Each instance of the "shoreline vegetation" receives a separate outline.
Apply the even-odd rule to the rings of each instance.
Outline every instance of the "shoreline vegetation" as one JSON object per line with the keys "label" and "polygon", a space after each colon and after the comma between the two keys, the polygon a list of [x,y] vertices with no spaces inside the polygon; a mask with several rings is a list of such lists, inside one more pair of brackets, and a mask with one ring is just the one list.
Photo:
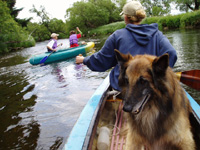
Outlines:
{"label": "shoreline vegetation", "polygon": [[[196,28],[200,28],[200,10],[192,12],[190,12],[177,15],[171,15],[155,17],[149,17],[143,20],[142,23],[142,24],[146,24],[157,23],[159,28],[161,31],[168,30],[181,29]],[[110,34],[114,32],[115,30],[120,29],[125,27],[125,25],[124,21],[118,21],[120,22],[116,22],[101,26],[95,29],[89,30],[87,36],[94,36]]]}
{"label": "shoreline vegetation", "polygon": [[0,16],[1,14],[0,21],[0,54],[8,53],[9,52],[18,50],[23,48],[30,47],[35,45],[35,41],[34,37],[29,34],[28,31],[23,28],[22,27],[22,26],[18,24],[10,14],[10,9],[8,8],[6,3],[0,0]]}
{"label": "shoreline vegetation", "polygon": [[[195,28],[200,28],[200,10],[195,11],[176,15],[171,15],[155,17],[149,17],[143,20],[142,24],[146,24],[157,23],[159,28],[161,31],[168,30],[182,29]],[[35,38],[34,35],[30,35],[33,33],[28,34],[28,31],[27,31],[20,27],[16,24],[12,22],[12,25],[8,24],[11,31],[10,34],[6,34],[2,36],[0,36],[0,54],[5,54],[3,53],[12,52],[21,49],[29,47],[34,46],[37,41],[38,41],[36,36]],[[125,27],[125,25],[124,21],[117,21],[119,22],[114,22],[109,24],[98,27],[94,29],[90,29],[86,30],[85,35],[85,37],[93,36],[106,35],[111,34],[115,31],[117,30]],[[61,36],[62,39],[65,36]],[[14,32],[17,31],[19,32]]]}

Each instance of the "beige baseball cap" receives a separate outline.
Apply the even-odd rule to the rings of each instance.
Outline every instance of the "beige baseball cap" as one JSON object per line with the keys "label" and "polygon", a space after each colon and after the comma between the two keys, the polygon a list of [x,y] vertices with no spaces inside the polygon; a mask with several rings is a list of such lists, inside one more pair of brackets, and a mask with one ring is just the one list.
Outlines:
{"label": "beige baseball cap", "polygon": [[132,16],[136,15],[136,11],[142,9],[143,9],[143,7],[140,2],[136,1],[131,1],[127,3],[126,3],[123,8],[123,11],[119,14],[121,15],[125,14],[131,16]]}
{"label": "beige baseball cap", "polygon": [[59,34],[53,33],[51,35],[52,38],[59,36]]}

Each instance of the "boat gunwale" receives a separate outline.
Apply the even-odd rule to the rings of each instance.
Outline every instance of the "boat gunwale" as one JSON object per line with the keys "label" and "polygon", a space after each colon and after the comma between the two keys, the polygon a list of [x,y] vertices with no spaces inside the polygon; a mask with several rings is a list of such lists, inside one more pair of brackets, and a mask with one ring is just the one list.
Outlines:
{"label": "boat gunwale", "polygon": [[[89,147],[90,137],[88,130],[90,129],[90,134],[92,130],[93,131],[91,127],[91,122],[92,120],[94,124],[95,122],[96,121],[92,119],[96,118],[92,116],[97,115],[103,100],[102,98],[105,93],[110,85],[109,82],[109,74],[103,81],[99,87],[97,88],[95,92],[87,103],[80,115],[71,132],[63,148],[63,150],[68,150],[75,149],[79,150],[80,149],[87,149],[88,145]],[[80,131],[80,127],[82,127],[81,129]],[[76,136],[79,135],[78,137]],[[87,140],[86,138],[87,135]],[[89,108],[89,112],[88,110]],[[92,111],[94,112],[91,112]]]}
{"label": "boat gunwale", "polygon": [[189,95],[191,94],[189,94],[185,91],[188,98],[190,102],[190,104],[192,108],[192,112],[198,123],[200,124],[200,105]]}
{"label": "boat gunwale", "polygon": [[93,132],[96,131],[97,129],[97,127],[99,122],[100,116],[103,110],[104,106],[106,102],[107,96],[108,98],[107,93],[109,89],[109,87],[108,87],[103,94],[101,98],[97,108],[93,116],[87,132],[85,140],[83,146],[82,150],[91,150],[92,148],[93,140],[96,133],[97,132]]}

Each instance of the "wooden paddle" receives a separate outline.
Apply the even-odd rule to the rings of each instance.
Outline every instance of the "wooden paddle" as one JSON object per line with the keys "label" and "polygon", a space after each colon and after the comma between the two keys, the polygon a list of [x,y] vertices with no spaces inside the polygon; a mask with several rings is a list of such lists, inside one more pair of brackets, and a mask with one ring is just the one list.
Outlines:
{"label": "wooden paddle", "polygon": [[40,64],[44,64],[47,59],[54,51],[52,51],[49,55],[44,57],[40,62]]}
{"label": "wooden paddle", "polygon": [[180,81],[181,82],[190,87],[199,91],[200,91],[200,70],[189,70],[191,71],[177,72],[176,74],[178,78]]}

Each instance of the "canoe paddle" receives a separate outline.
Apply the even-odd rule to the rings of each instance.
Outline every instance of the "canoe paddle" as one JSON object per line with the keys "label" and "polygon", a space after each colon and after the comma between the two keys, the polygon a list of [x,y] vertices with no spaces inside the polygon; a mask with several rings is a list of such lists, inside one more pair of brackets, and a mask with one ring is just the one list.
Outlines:
{"label": "canoe paddle", "polygon": [[54,51],[52,51],[49,55],[44,57],[40,62],[40,64],[44,64],[47,59]]}
{"label": "canoe paddle", "polygon": [[[44,57],[40,62],[41,65],[43,65],[49,56],[54,52],[56,51],[52,51],[49,55]],[[60,46],[64,45],[62,43],[58,45],[57,48]]]}
{"label": "canoe paddle", "polygon": [[179,80],[184,84],[190,87],[199,91],[200,91],[200,70],[189,70],[191,71],[177,72],[176,74]]}

